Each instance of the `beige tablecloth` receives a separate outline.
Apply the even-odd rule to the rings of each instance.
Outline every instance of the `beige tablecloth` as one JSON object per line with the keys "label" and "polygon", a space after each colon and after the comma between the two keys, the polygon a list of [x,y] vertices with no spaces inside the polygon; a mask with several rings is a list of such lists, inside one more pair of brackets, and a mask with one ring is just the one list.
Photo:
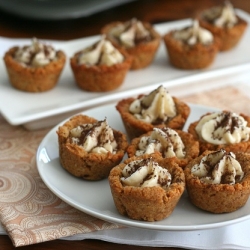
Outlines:
{"label": "beige tablecloth", "polygon": [[[14,246],[22,246],[56,239],[64,237],[107,229],[117,229],[119,226],[95,218],[73,208],[58,198],[45,186],[38,173],[36,166],[36,161],[35,156],[38,145],[49,129],[45,129],[37,131],[28,131],[21,126],[10,126],[1,116],[0,121],[0,221],[13,242]],[[218,89],[190,95],[181,98],[185,101],[192,103],[196,103],[216,107],[223,109],[229,109],[235,112],[250,115],[249,102],[249,98],[237,88],[230,86],[226,86]]]}

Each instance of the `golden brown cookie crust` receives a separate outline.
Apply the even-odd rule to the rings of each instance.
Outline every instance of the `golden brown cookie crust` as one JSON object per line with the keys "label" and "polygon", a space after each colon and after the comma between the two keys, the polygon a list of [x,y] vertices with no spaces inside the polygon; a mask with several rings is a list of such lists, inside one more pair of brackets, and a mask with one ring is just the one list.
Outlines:
{"label": "golden brown cookie crust", "polygon": [[[130,98],[124,99],[118,102],[116,106],[117,111],[119,112],[126,130],[129,138],[132,139],[153,130],[154,127],[169,127],[173,129],[182,129],[190,113],[190,107],[185,103],[174,97],[173,97],[177,110],[177,114],[174,118],[170,119],[164,123],[158,124],[153,124],[147,123],[136,118],[133,114],[129,112],[129,107],[131,103],[136,99],[134,98]],[[137,97],[139,98],[143,95],[141,95]]]}
{"label": "golden brown cookie crust", "polygon": [[150,65],[154,59],[156,53],[158,49],[160,44],[161,38],[160,34],[155,30],[151,24],[146,22],[142,22],[144,26],[150,33],[152,37],[152,41],[143,42],[136,45],[135,47],[131,48],[126,48],[117,42],[117,40],[113,38],[113,37],[109,35],[109,31],[114,27],[124,23],[117,21],[109,24],[108,24],[101,29],[101,33],[106,35],[108,40],[110,40],[113,45],[118,48],[121,48],[125,50],[133,57],[133,61],[131,67],[132,70],[136,70],[139,69],[144,68]]}
{"label": "golden brown cookie crust", "polygon": [[[123,186],[120,179],[122,176],[122,170],[126,165],[128,163],[137,159],[137,157],[132,157],[112,169],[109,176],[109,182],[114,202],[117,209],[119,213],[130,218],[135,220],[150,221],[158,221],[168,217],[172,213],[185,189],[185,177],[183,171],[180,167],[174,163],[168,163],[160,157],[155,157],[154,160],[158,162],[163,168],[167,168],[172,176],[172,182],[169,188],[166,190],[160,187],[143,187]],[[143,158],[149,157],[145,155],[141,157]]]}
{"label": "golden brown cookie crust", "polygon": [[238,23],[231,28],[225,28],[217,27],[211,23],[205,20],[202,16],[202,15],[199,17],[200,25],[200,26],[208,30],[218,39],[219,45],[219,50],[222,51],[227,51],[231,49],[237,45],[241,39],[247,27],[247,22],[238,16],[237,15]]}
{"label": "golden brown cookie crust", "polygon": [[56,51],[57,59],[44,66],[40,67],[26,67],[21,64],[14,59],[14,55],[18,48],[19,47],[13,47],[4,54],[4,60],[8,74],[11,85],[16,89],[28,92],[42,92],[47,91],[55,87],[58,81],[65,64],[66,60],[66,56],[63,51]]}
{"label": "golden brown cookie crust", "polygon": [[169,59],[170,63],[175,67],[182,69],[200,69],[208,67],[212,64],[218,52],[218,44],[214,39],[214,42],[209,45],[205,45],[198,43],[193,46],[188,46],[190,45],[185,44],[181,41],[176,40],[173,36],[173,30],[163,36],[163,39]]}
{"label": "golden brown cookie crust", "polygon": [[236,153],[236,158],[239,162],[244,172],[244,177],[240,182],[233,185],[225,184],[212,184],[202,183],[199,178],[195,176],[191,173],[191,169],[193,165],[198,164],[203,156],[214,151],[206,151],[200,156],[190,162],[187,166],[184,171],[186,180],[186,188],[190,199],[193,204],[199,208],[213,213],[226,213],[235,211],[241,207],[245,205],[249,197],[250,191],[250,155],[245,153],[240,152]]}
{"label": "golden brown cookie crust", "polygon": [[75,144],[70,143],[69,136],[70,130],[82,124],[94,123],[98,121],[93,118],[83,115],[78,115],[71,118],[71,119],[57,129],[59,148],[59,157],[62,167],[74,176],[82,178],[88,180],[99,180],[108,177],[110,170],[115,166],[121,162],[126,151],[128,144],[126,137],[126,135],[119,131],[113,130],[114,135],[118,145],[118,151],[114,154],[110,153],[106,154],[90,153],[86,152],[82,147]]}
{"label": "golden brown cookie crust", "polygon": [[[185,157],[181,159],[176,157],[166,158],[165,159],[168,161],[172,161],[178,164],[178,166],[182,167],[184,169],[187,164],[193,159],[197,157],[199,154],[199,143],[196,139],[195,141],[192,135],[186,132],[179,130],[175,130],[178,134],[182,140],[183,144],[185,145],[185,149],[184,149],[186,153]],[[148,133],[144,134],[139,137],[133,139],[129,145],[127,149],[128,158],[129,157],[133,157],[138,149],[138,145],[140,141],[141,138],[145,136],[148,137],[152,134],[153,131],[149,131]],[[158,153],[164,158],[164,156],[158,151],[157,151],[153,153]]]}
{"label": "golden brown cookie crust", "polygon": [[105,92],[110,91],[116,89],[121,86],[125,78],[127,73],[131,66],[132,61],[132,57],[125,52],[124,51],[120,51],[125,58],[123,62],[115,64],[111,66],[103,65],[98,65],[88,66],[84,64],[78,65],[78,56],[80,52],[75,53],[73,57],[70,59],[70,63],[76,83],[80,88],[86,91],[95,92]]}
{"label": "golden brown cookie crust", "polygon": [[[233,152],[250,152],[250,140],[246,141],[243,141],[239,143],[231,144],[223,144],[217,145],[209,143],[200,139],[195,129],[197,125],[199,122],[199,120],[190,124],[188,128],[188,132],[193,135],[194,139],[198,141],[199,141],[200,150],[200,154],[207,150],[214,151],[216,151],[223,148],[224,149],[228,152],[232,151]],[[247,126],[250,127],[250,117],[247,116],[243,114],[238,114],[241,116],[247,121]],[[212,113],[208,113],[204,115],[204,116],[209,114],[211,114]],[[202,116],[200,119],[203,117],[203,116]]]}

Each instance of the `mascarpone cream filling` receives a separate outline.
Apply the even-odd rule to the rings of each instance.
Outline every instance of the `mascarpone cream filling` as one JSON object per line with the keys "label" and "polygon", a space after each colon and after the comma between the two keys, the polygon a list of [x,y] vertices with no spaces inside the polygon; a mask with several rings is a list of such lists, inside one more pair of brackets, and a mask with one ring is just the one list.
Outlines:
{"label": "mascarpone cream filling", "polygon": [[221,150],[211,153],[205,156],[201,159],[200,163],[193,166],[191,172],[195,175],[199,177],[202,182],[216,184],[234,184],[242,179],[244,175],[240,163],[235,159],[235,154],[231,152],[227,153],[225,150],[221,149]]}
{"label": "mascarpone cream filling", "polygon": [[143,136],[140,140],[139,144],[138,145],[138,149],[136,152],[136,156],[153,153],[156,151],[161,152],[165,158],[169,158],[174,157],[180,158],[180,159],[185,157],[185,147],[180,136],[179,136],[177,132],[172,129],[168,128],[164,128],[162,129],[158,128],[154,128],[153,131],[150,136]]}
{"label": "mascarpone cream filling", "polygon": [[189,45],[194,45],[198,43],[205,45],[211,44],[213,41],[213,36],[211,32],[199,26],[199,22],[196,20],[194,20],[192,26],[184,29],[174,31],[173,36],[175,39],[180,40],[188,44]]}
{"label": "mascarpone cream filling", "polygon": [[124,60],[124,56],[112,45],[110,41],[106,40],[105,41],[105,37],[101,37],[103,38],[97,43],[81,51],[78,58],[78,63],[81,64],[79,65],[84,64],[88,66],[99,65],[104,65],[111,66],[115,64],[122,63]]}
{"label": "mascarpone cream filling", "polygon": [[33,38],[32,41],[31,45],[27,46],[21,47],[17,50],[13,58],[24,66],[36,67],[40,67],[44,66],[48,64],[52,61],[56,59],[56,53],[55,49],[51,46],[50,45],[46,45],[40,42],[35,38]]}
{"label": "mascarpone cream filling", "polygon": [[133,18],[133,19],[123,24],[118,25],[114,27],[110,30],[110,35],[116,38],[121,44],[127,48],[129,48],[133,47],[140,41],[152,39],[150,33],[144,26],[142,22],[137,20],[138,19]]}
{"label": "mascarpone cream filling", "polygon": [[241,141],[245,141],[249,140],[250,131],[250,127],[247,126],[247,121],[241,116],[235,113],[226,111],[216,112],[206,115],[201,118],[195,129],[200,139],[210,143],[218,145],[223,144],[229,144],[240,143]]}
{"label": "mascarpone cream filling", "polygon": [[88,124],[80,125],[70,131],[70,134],[71,142],[80,146],[87,152],[89,152],[107,154],[108,152],[115,153],[117,149],[117,143],[114,136],[112,128],[108,125],[106,118],[104,121],[98,121],[97,123],[93,124]]}
{"label": "mascarpone cream filling", "polygon": [[233,7],[231,3],[228,1],[226,1],[223,7],[215,7],[208,10],[204,12],[204,17],[218,27],[225,27],[230,28],[234,26],[238,21],[238,20]]}
{"label": "mascarpone cream filling", "polygon": [[129,108],[129,111],[138,119],[148,123],[153,123],[160,120],[164,122],[173,117],[176,116],[177,112],[176,111],[176,107],[173,99],[163,86],[159,86],[158,88],[147,95],[144,96],[139,99],[137,99],[133,102],[131,104]]}
{"label": "mascarpone cream filling", "polygon": [[171,183],[171,179],[172,179],[171,175],[167,169],[161,167],[158,163],[154,161],[150,158],[146,159],[133,161],[126,165],[122,172],[121,182],[125,185],[129,186],[142,187],[148,187],[159,186],[166,189]]}

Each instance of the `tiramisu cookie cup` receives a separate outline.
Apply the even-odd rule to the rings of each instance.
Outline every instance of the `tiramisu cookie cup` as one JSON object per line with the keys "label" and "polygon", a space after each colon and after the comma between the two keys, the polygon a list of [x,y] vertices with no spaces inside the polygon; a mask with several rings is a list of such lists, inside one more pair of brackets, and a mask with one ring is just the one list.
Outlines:
{"label": "tiramisu cookie cup", "polygon": [[218,39],[220,51],[226,51],[231,49],[236,46],[242,37],[245,31],[247,26],[247,22],[237,15],[236,14],[233,7],[230,2],[226,1],[223,6],[217,6],[210,9],[206,10],[201,13],[199,18],[200,22],[200,25],[206,29],[211,31],[216,38]]}
{"label": "tiramisu cookie cup", "polygon": [[186,186],[189,197],[192,203],[199,208],[214,213],[226,213],[235,211],[246,204],[250,193],[250,154],[239,152],[238,153],[228,152],[222,149],[216,151],[207,151],[203,154],[188,164],[184,171],[186,179]]}
{"label": "tiramisu cookie cup", "polygon": [[79,87],[84,90],[94,92],[103,92],[110,91],[116,89],[121,86],[131,65],[132,61],[132,57],[128,55],[125,51],[118,50],[107,40],[103,36],[102,39],[96,43],[74,54],[74,56],[70,59],[70,63],[74,76],[76,82]]}
{"label": "tiramisu cookie cup", "polygon": [[229,152],[231,151],[234,152],[240,151],[241,152],[250,152],[250,117],[246,116],[242,114],[239,115],[233,112],[227,111],[222,111],[220,112],[208,113],[202,116],[199,120],[194,122],[189,125],[188,132],[193,135],[194,139],[199,140],[200,150],[200,154],[206,150],[210,150],[214,151],[218,150],[222,148]]}
{"label": "tiramisu cookie cup", "polygon": [[112,169],[109,176],[109,182],[114,202],[119,213],[132,219],[146,221],[158,221],[168,217],[172,213],[185,189],[185,178],[183,170],[176,163],[168,163],[160,157],[149,157],[145,155],[143,156],[130,158]]}
{"label": "tiramisu cookie cup", "polygon": [[193,136],[186,132],[179,130],[174,130],[170,128],[165,127],[163,128],[153,128],[153,130],[139,137],[133,139],[127,149],[128,157],[138,156],[146,154],[150,154],[159,153],[161,156],[169,161],[173,161],[177,163],[180,167],[184,168],[192,159],[196,158],[199,154],[199,145],[198,141],[194,140]]}
{"label": "tiramisu cookie cup", "polygon": [[65,64],[66,56],[63,51],[60,50],[56,51],[51,45],[47,45],[40,42],[36,39],[33,39],[31,45],[27,45],[23,47],[15,47],[11,48],[5,53],[4,58],[5,65],[8,73],[10,83],[16,89],[28,92],[42,92],[47,91],[55,87],[58,81]]}
{"label": "tiramisu cookie cup", "polygon": [[182,129],[190,113],[190,107],[185,103],[181,101],[177,98],[171,96],[168,92],[163,86],[160,86],[147,95],[140,95],[136,98],[130,98],[124,99],[118,102],[116,108],[120,114],[127,132],[129,138],[132,139],[153,130],[154,127],[169,127],[173,129]]}
{"label": "tiramisu cookie cup", "polygon": [[131,69],[135,70],[139,69],[144,68],[150,65],[154,59],[156,53],[160,44],[161,38],[157,31],[153,28],[151,24],[137,20],[134,18],[124,23],[122,22],[114,22],[107,25],[101,30],[101,33],[106,35],[109,40],[118,48],[121,48],[127,51],[133,57],[133,61],[131,67]]}
{"label": "tiramisu cookie cup", "polygon": [[59,156],[60,161],[63,168],[73,175],[88,180],[99,180],[107,177],[112,168],[121,162],[126,151],[128,144],[126,139],[126,135],[111,128],[108,124],[106,119],[102,121],[97,121],[96,119],[83,115],[77,115],[58,128]]}
{"label": "tiramisu cookie cup", "polygon": [[169,32],[163,36],[163,38],[170,63],[175,67],[182,69],[201,69],[210,66],[213,62],[218,52],[218,45],[211,32],[200,27],[198,21],[194,19],[193,25],[189,27],[179,30],[174,30]]}

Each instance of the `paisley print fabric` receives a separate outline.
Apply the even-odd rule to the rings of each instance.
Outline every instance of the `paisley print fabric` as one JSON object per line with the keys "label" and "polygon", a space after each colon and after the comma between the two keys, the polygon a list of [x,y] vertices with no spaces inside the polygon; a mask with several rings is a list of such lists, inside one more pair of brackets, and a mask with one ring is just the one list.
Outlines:
{"label": "paisley print fabric", "polygon": [[0,116],[0,221],[16,247],[37,243],[74,235],[74,234],[85,233],[98,230],[119,228],[119,226],[101,220],[88,215],[73,208],[61,200],[50,191],[45,185],[41,179],[37,170],[35,158],[36,153],[39,143],[49,130],[47,129],[36,131],[29,131],[21,126],[11,126]]}

